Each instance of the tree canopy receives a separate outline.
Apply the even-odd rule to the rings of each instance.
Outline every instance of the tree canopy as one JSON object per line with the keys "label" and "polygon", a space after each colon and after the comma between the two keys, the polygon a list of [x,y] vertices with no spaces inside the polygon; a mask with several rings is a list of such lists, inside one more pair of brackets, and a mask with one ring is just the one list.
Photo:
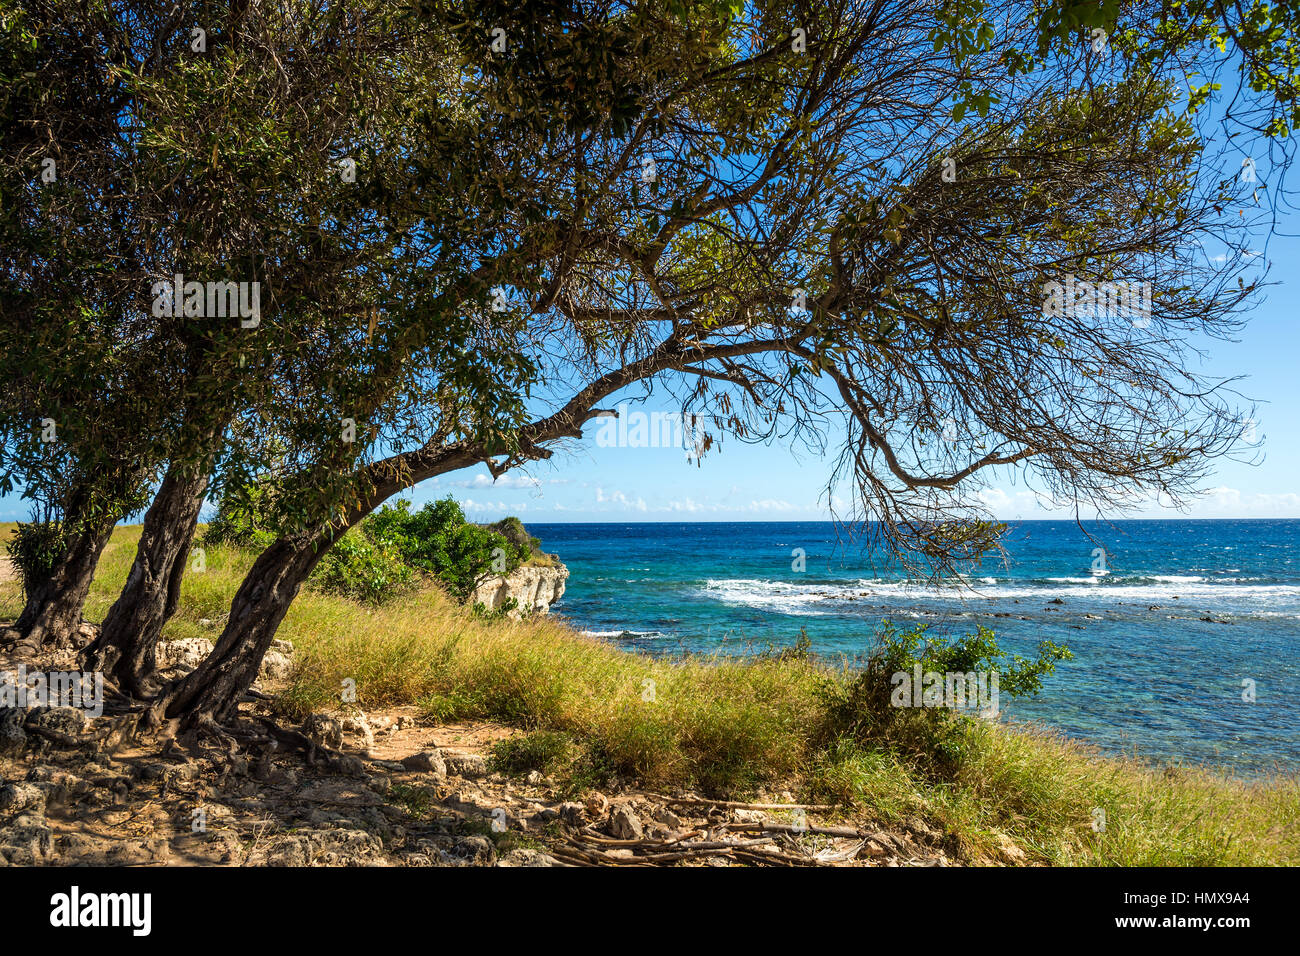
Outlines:
{"label": "tree canopy", "polygon": [[[112,523],[138,507],[164,470],[180,500],[272,475],[280,536],[258,556],[211,658],[152,702],[152,717],[203,726],[229,715],[298,589],[331,545],[394,494],[435,475],[484,463],[494,476],[556,454],[622,393],[662,389],[702,425],[700,452],[716,461],[725,440],[802,442],[829,455],[828,489],[847,487],[848,513],[882,551],[942,574],[996,546],[1001,529],[985,515],[973,487],[988,469],[1014,466],[1060,498],[1113,510],[1152,493],[1181,501],[1241,433],[1234,395],[1195,368],[1195,348],[1237,330],[1260,279],[1249,254],[1256,189],[1215,129],[1281,141],[1295,121],[1291,12],[1208,3],[860,2],[533,2],[191,3],[160,12],[142,3],[4,2],[1,12],[0,293],[3,298],[3,481],[64,502],[65,557],[50,579],[73,598]],[[168,580],[192,535],[198,508],[163,508],[161,492],[145,523],[182,531],[145,535],[135,581]],[[1233,70],[1250,111],[1205,110],[1219,80],[1188,88],[1188,76]]]}

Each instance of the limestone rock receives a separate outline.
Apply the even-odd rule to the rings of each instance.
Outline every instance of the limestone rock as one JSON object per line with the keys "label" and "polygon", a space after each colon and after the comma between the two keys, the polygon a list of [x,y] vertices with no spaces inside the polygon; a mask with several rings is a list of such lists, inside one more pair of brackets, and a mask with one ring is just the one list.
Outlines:
{"label": "limestone rock", "polygon": [[363,748],[369,750],[373,748],[375,744],[374,734],[365,714],[358,714],[354,716],[345,716],[341,722],[344,734],[353,734],[361,737]]}
{"label": "limestone rock", "polygon": [[490,611],[498,610],[512,597],[516,602],[516,609],[508,613],[511,618],[518,619],[528,613],[546,614],[552,605],[561,600],[565,591],[565,583],[570,572],[563,564],[553,567],[521,566],[509,575],[492,577],[479,584],[470,599],[470,604],[481,603]]}
{"label": "limestone rock", "polygon": [[292,674],[293,664],[287,655],[275,650],[270,650],[264,656],[259,668],[259,679],[266,680],[285,680]]}
{"label": "limestone rock", "polygon": [[84,711],[69,707],[44,707],[30,711],[24,723],[25,728],[30,730],[36,727],[75,737],[85,729],[86,719]]}
{"label": "limestone rock", "polygon": [[31,865],[49,860],[54,854],[54,843],[52,831],[45,824],[43,817],[33,814],[26,814],[19,817],[7,826],[0,828],[0,858],[13,865]]}
{"label": "limestone rock", "polygon": [[9,814],[25,812],[44,815],[46,796],[44,789],[30,783],[11,783],[0,787],[0,811]]}
{"label": "limestone rock", "polygon": [[329,749],[337,749],[341,746],[343,730],[341,721],[323,714],[312,714],[304,721],[302,732],[318,746],[325,747]]}
{"label": "limestone rock", "polygon": [[485,837],[477,835],[471,835],[457,839],[448,851],[453,861],[478,865],[492,864],[496,857],[495,846]]}
{"label": "limestone rock", "polygon": [[525,848],[517,848],[512,850],[496,862],[495,866],[502,867],[550,867],[555,865],[555,859],[535,849]]}
{"label": "limestone rock", "polygon": [[383,852],[383,842],[376,836],[363,830],[344,828],[321,828],[283,836],[275,840],[267,851],[265,861],[268,866],[343,866],[368,865],[379,862]]}
{"label": "limestone rock", "polygon": [[611,812],[609,831],[616,839],[633,840],[643,839],[644,833],[642,823],[628,806],[616,806]]}
{"label": "limestone rock", "polygon": [[448,765],[440,751],[434,749],[414,754],[405,758],[401,762],[404,768],[418,772],[429,772],[439,775],[446,775],[448,771]]}
{"label": "limestone rock", "polygon": [[176,669],[191,670],[212,652],[214,645],[212,641],[201,638],[187,638],[174,641],[160,641],[156,646],[157,665],[160,670],[169,670]]}
{"label": "limestone rock", "polygon": [[17,754],[23,750],[27,741],[27,734],[23,727],[26,711],[10,708],[0,709],[0,754]]}
{"label": "limestone rock", "polygon": [[472,754],[445,754],[446,770],[448,774],[476,779],[487,776],[487,766],[485,758],[480,755]]}
{"label": "limestone rock", "polygon": [[657,807],[652,814],[652,818],[656,821],[663,824],[673,830],[679,830],[684,826],[680,816],[667,807]]}

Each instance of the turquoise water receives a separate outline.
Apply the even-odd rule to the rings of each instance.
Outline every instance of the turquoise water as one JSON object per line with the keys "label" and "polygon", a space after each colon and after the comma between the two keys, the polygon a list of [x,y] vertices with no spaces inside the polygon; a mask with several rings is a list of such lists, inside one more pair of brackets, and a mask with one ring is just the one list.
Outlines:
{"label": "turquoise water", "polygon": [[[1043,638],[1070,645],[1076,660],[1062,663],[1037,700],[1000,702],[1003,719],[1037,721],[1102,748],[1158,760],[1217,764],[1248,776],[1300,769],[1300,520],[1151,521],[1085,524],[1094,542],[1073,522],[1019,522],[1010,527],[1006,563],[988,562],[968,575],[968,588],[934,590],[909,582],[852,544],[837,543],[836,526],[825,522],[582,524],[528,525],[571,569],[566,595],[553,611],[581,630],[646,654],[706,652],[743,654],[793,644],[805,628],[816,654],[865,656],[881,619],[928,623],[936,633],[955,637],[982,624],[994,630],[1003,648],[1029,657]],[[1255,681],[1255,702],[1243,702],[1243,679]],[[796,547],[805,551],[805,570],[794,570]]]}

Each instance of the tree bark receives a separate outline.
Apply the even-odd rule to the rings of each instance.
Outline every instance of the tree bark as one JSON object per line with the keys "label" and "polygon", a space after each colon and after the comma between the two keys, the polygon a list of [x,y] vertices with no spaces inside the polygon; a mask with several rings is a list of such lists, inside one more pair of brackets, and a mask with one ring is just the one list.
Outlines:
{"label": "tree bark", "polygon": [[255,680],[262,661],[292,601],[331,543],[329,534],[303,535],[281,538],[262,552],[241,584],[233,600],[228,621],[212,653],[191,673],[167,686],[155,700],[145,721],[154,728],[168,721],[179,720],[178,731],[183,733],[214,726],[229,719],[243,696]]}
{"label": "tree bark", "polygon": [[181,580],[185,571],[209,477],[206,468],[170,467],[144,520],[139,546],[124,589],[103,622],[100,635],[84,656],[87,667],[103,670],[121,691],[139,699],[155,693],[156,647],[163,628],[178,606]]}
{"label": "tree bark", "polygon": [[50,576],[31,593],[16,624],[16,630],[22,635],[17,647],[30,652],[44,646],[73,646],[78,643],[83,611],[93,576],[103,551],[113,531],[114,522],[102,522],[98,525],[81,529],[69,544]]}

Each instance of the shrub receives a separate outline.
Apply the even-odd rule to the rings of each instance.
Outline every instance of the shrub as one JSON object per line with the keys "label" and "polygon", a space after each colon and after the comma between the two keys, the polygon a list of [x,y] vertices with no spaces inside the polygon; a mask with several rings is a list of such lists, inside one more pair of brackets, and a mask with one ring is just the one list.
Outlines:
{"label": "shrub", "polygon": [[449,497],[429,504],[415,512],[410,511],[409,502],[402,500],[375,513],[363,525],[372,539],[390,544],[408,565],[435,575],[459,601],[465,601],[484,578],[492,573],[510,573],[528,557],[529,552],[495,530],[466,522],[463,512],[455,500]]}
{"label": "shrub", "polygon": [[272,493],[268,482],[242,485],[228,485],[224,487],[218,500],[217,514],[209,521],[203,540],[208,545],[226,544],[242,548],[266,548],[278,537],[269,515],[269,505]]}
{"label": "shrub", "polygon": [[504,537],[521,557],[520,561],[526,561],[536,552],[540,551],[541,545],[540,539],[534,537],[528,532],[520,519],[515,516],[509,516],[490,526],[490,529]]}
{"label": "shrub", "polygon": [[875,746],[895,753],[920,772],[931,777],[950,780],[957,775],[979,736],[979,725],[967,715],[945,707],[894,706],[895,675],[930,672],[942,674],[978,672],[998,675],[998,692],[1013,698],[1038,694],[1043,677],[1054,672],[1055,661],[1073,658],[1069,649],[1047,641],[1040,642],[1037,662],[1013,656],[1009,667],[992,631],[984,627],[951,643],[941,638],[927,639],[925,625],[903,633],[887,622],[879,634],[879,644],[863,670],[849,682],[826,681],[820,693],[826,708],[823,736],[830,741],[838,740]]}
{"label": "shrub", "polygon": [[472,524],[464,524],[440,538],[437,556],[436,573],[456,597],[463,601],[469,597],[477,585],[489,574],[512,572],[521,562],[519,554],[504,537],[486,528]]}
{"label": "shrub", "polygon": [[394,549],[385,543],[372,541],[365,534],[352,530],[336,541],[324,556],[309,580],[309,585],[318,590],[350,598],[370,605],[379,605],[403,592],[410,590],[414,582],[414,572]]}
{"label": "shrub", "polygon": [[29,599],[34,591],[49,579],[55,564],[63,550],[64,538],[62,522],[54,520],[37,520],[32,522],[18,524],[6,548],[23,587],[24,596]]}
{"label": "shrub", "polygon": [[567,767],[575,754],[575,743],[569,734],[559,731],[539,730],[528,734],[502,740],[492,747],[492,769],[507,773],[520,774],[535,770],[547,774],[557,772]]}

